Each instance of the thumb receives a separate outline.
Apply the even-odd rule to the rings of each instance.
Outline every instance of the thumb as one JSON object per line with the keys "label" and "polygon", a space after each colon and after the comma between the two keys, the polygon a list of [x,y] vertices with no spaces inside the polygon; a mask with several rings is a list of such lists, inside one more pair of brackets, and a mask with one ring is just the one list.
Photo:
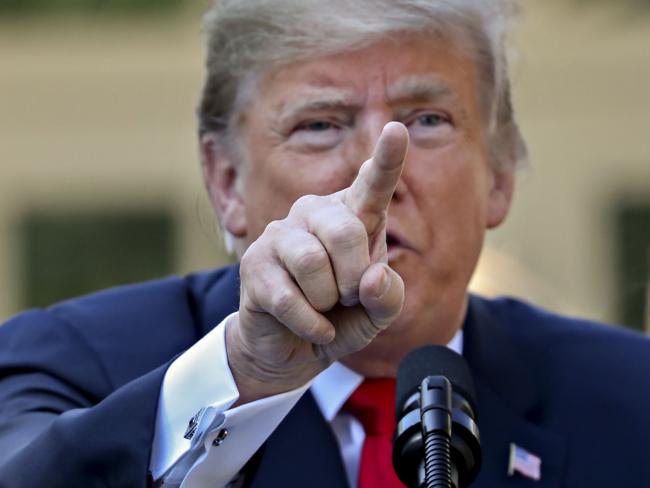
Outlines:
{"label": "thumb", "polygon": [[376,263],[368,266],[361,279],[359,289],[359,299],[372,323],[380,331],[385,329],[395,321],[401,312],[404,301],[404,285],[402,277],[385,263]]}

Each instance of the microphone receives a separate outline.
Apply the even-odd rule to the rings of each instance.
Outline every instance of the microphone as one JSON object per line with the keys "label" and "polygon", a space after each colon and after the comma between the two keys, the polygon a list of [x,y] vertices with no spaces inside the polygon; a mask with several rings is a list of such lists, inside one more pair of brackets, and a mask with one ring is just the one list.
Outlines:
{"label": "microphone", "polygon": [[473,381],[466,362],[461,356],[445,346],[426,346],[410,352],[399,366],[396,384],[396,409],[397,431],[393,446],[393,465],[400,480],[409,488],[464,488],[470,485],[479,473],[482,458],[478,426],[476,420],[476,408]]}

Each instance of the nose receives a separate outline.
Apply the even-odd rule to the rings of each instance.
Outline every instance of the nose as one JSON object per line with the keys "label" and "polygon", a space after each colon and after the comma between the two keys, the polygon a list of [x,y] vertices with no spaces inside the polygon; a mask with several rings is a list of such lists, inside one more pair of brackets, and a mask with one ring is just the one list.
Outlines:
{"label": "nose", "polygon": [[362,121],[361,119],[358,129],[359,129],[360,149],[364,151],[365,155],[363,161],[372,157],[377,143],[382,132],[384,126],[390,121],[389,117],[382,113],[370,113]]}
{"label": "nose", "polygon": [[[372,157],[377,143],[385,125],[392,120],[388,114],[378,113],[373,113],[360,120],[357,126],[356,142],[355,147],[355,154],[351,161],[354,161],[354,172],[357,173],[361,164],[368,159]],[[400,179],[393,195],[393,202],[401,201],[406,193],[407,189],[403,178]]]}
{"label": "nose", "polygon": [[382,111],[374,111],[362,115],[356,120],[350,154],[348,160],[356,175],[362,163],[372,157],[376,146],[384,126],[391,120],[390,116]]}

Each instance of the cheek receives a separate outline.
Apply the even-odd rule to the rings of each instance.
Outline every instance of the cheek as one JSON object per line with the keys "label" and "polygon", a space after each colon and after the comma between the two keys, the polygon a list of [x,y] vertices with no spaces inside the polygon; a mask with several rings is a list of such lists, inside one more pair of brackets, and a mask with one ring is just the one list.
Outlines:
{"label": "cheek", "polygon": [[258,236],[270,221],[285,218],[294,202],[303,195],[329,195],[350,185],[355,175],[341,162],[342,158],[335,155],[327,157],[322,156],[317,158],[312,155],[300,155],[276,152],[257,164],[251,164],[246,180],[245,199],[247,207],[247,215],[250,231]]}
{"label": "cheek", "polygon": [[300,196],[311,194],[320,195],[329,195],[350,185],[356,174],[352,165],[348,164],[344,154],[343,147],[335,150],[305,154],[297,154],[291,151],[283,151],[273,155],[266,160],[265,167],[266,181],[272,188],[273,192],[284,193],[292,202]]}
{"label": "cheek", "polygon": [[278,178],[277,175],[265,173],[266,174],[251,174],[247,181],[244,201],[246,205],[247,221],[249,225],[249,230],[253,239],[258,238],[270,221],[285,219],[293,203],[297,198],[293,187],[283,182],[283,178]]}
{"label": "cheek", "polygon": [[459,275],[466,276],[471,270],[481,248],[487,221],[487,185],[481,160],[471,155],[464,156],[450,151],[444,158],[440,157],[428,166],[427,171],[407,175],[418,210],[422,218],[429,247],[426,258],[427,266],[443,281],[459,279]]}
{"label": "cheek", "polygon": [[441,151],[434,156],[427,159],[421,158],[411,162],[412,171],[408,171],[408,162],[404,177],[407,182],[413,189],[416,199],[423,202],[420,206],[435,214],[440,218],[449,216],[443,220],[452,223],[456,222],[453,216],[466,219],[471,213],[483,219],[487,200],[487,190],[486,173],[483,168],[484,162],[474,154],[460,153],[451,149],[447,151]]}

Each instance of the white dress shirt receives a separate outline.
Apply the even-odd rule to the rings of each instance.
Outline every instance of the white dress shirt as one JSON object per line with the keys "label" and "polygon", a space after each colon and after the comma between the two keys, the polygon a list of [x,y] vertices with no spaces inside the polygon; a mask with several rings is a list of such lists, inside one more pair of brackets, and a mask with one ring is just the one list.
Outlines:
{"label": "white dress shirt", "polygon": [[[236,482],[240,470],[272,433],[309,387],[323,415],[332,427],[339,444],[350,486],[355,487],[358,475],[361,451],[365,435],[362,425],[357,419],[340,410],[364,378],[340,363],[335,363],[309,383],[295,390],[232,408],[239,395],[228,365],[225,343],[225,320],[175,360],[167,371],[162,385],[157,415],[150,468],[155,480],[163,479],[165,488],[179,487],[184,488],[223,487]],[[448,346],[457,352],[462,352],[462,331],[458,331]]]}

